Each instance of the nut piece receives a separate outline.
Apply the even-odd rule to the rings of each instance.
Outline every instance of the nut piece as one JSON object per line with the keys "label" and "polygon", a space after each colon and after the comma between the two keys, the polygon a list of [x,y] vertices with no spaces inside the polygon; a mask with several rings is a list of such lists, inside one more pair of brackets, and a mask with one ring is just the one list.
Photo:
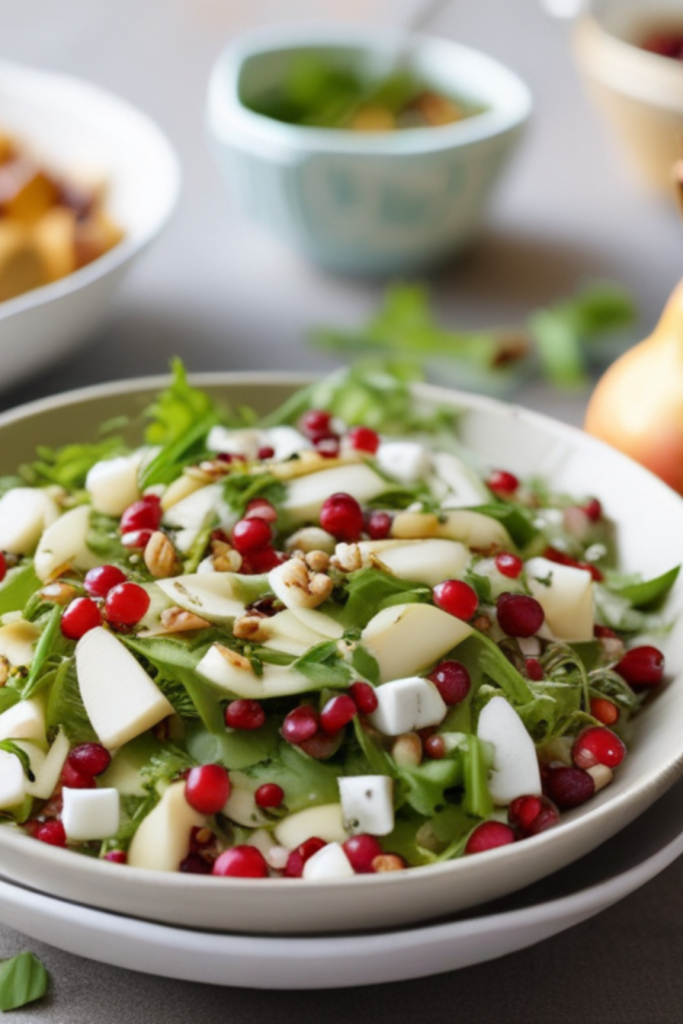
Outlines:
{"label": "nut piece", "polygon": [[330,556],[326,552],[319,550],[314,550],[305,555],[305,561],[308,567],[315,573],[324,573],[328,569],[330,562]]}
{"label": "nut piece", "polygon": [[10,671],[10,665],[9,661],[6,656],[2,655],[0,658],[0,686],[4,686],[7,681],[9,677]]}
{"label": "nut piece", "polygon": [[284,586],[295,592],[294,596],[298,606],[308,608],[316,608],[326,600],[332,592],[334,584],[330,577],[322,573],[312,573],[303,560],[292,558],[283,565],[281,579]]}
{"label": "nut piece", "polygon": [[184,473],[184,474],[169,484],[161,498],[161,508],[166,511],[179,502],[202,488],[208,482],[204,480],[198,480]]}
{"label": "nut piece", "polygon": [[249,659],[227,647],[217,642],[214,646],[217,652],[232,666],[237,669],[253,672],[253,667]]}
{"label": "nut piece", "polygon": [[423,754],[423,745],[420,736],[414,732],[410,732],[399,735],[395,740],[391,749],[391,755],[398,764],[408,767],[416,767],[421,763]]}
{"label": "nut piece", "polygon": [[266,641],[270,638],[270,632],[267,627],[268,625],[268,618],[261,615],[246,615],[240,618],[236,618],[233,625],[233,633],[236,638],[262,643]]}
{"label": "nut piece", "polygon": [[382,854],[375,857],[372,861],[371,865],[373,872],[380,873],[403,870],[407,866],[403,858],[395,854]]}
{"label": "nut piece", "polygon": [[54,582],[43,587],[40,593],[41,598],[46,601],[63,606],[68,604],[79,595],[76,588],[68,584],[60,582]]}
{"label": "nut piece", "polygon": [[172,607],[164,610],[159,617],[166,633],[173,633],[195,630],[210,627],[211,623],[193,613],[177,607]]}
{"label": "nut piece", "polygon": [[173,576],[177,558],[175,549],[166,534],[161,531],[155,531],[150,537],[144,550],[144,561],[147,568],[152,575],[157,578],[167,578]]}
{"label": "nut piece", "polygon": [[211,540],[212,561],[215,571],[222,572],[239,572],[242,566],[242,556],[226,541],[218,539]]}
{"label": "nut piece", "polygon": [[330,560],[330,565],[346,573],[354,572],[360,569],[366,564],[361,549],[357,543],[340,543],[336,545],[335,553]]}
{"label": "nut piece", "polygon": [[587,770],[588,774],[593,778],[595,785],[595,791],[596,793],[607,785],[612,781],[614,773],[610,767],[602,764],[597,764]]}

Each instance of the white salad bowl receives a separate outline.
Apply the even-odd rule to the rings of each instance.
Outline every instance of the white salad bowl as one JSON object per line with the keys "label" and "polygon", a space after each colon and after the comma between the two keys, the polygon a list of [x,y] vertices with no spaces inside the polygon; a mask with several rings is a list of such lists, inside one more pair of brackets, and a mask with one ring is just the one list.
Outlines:
{"label": "white salad bowl", "polygon": [[[667,655],[667,678],[635,721],[627,758],[610,785],[583,807],[563,815],[559,826],[525,841],[450,862],[379,875],[361,875],[338,881],[218,878],[124,867],[45,845],[10,827],[0,828],[0,872],[7,879],[57,897],[143,919],[208,930],[268,934],[345,932],[417,922],[465,909],[519,889],[582,857],[644,812],[683,772],[683,583],[680,579],[666,606],[674,624],[668,636],[657,641]],[[540,415],[487,398],[420,384],[416,390],[428,401],[461,409],[460,438],[486,467],[504,467],[521,476],[542,475],[561,491],[599,496],[607,516],[617,524],[620,566],[653,578],[683,559],[683,500],[639,465],[576,429]],[[166,381],[155,378],[96,386],[39,401],[0,415],[0,474],[12,472],[16,464],[31,458],[35,444],[83,441],[95,436],[99,423],[121,414],[135,416]],[[199,374],[194,382],[215,397],[268,412],[303,381],[279,374]]]}
{"label": "white salad bowl", "polygon": [[0,303],[0,388],[4,389],[26,377],[40,372],[80,344],[103,320],[110,297],[123,277],[163,227],[176,204],[180,185],[180,165],[167,139],[151,119],[122,100],[89,83],[70,76],[37,70],[2,61],[0,65],[0,130],[15,138],[42,163],[69,179],[93,176],[106,182],[106,210],[124,232],[124,239],[101,257],[61,279]]}

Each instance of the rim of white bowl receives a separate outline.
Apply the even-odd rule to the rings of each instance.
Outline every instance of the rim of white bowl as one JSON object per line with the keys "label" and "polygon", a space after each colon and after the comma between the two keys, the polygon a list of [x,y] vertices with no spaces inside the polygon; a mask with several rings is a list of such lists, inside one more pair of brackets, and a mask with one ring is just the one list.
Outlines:
{"label": "rim of white bowl", "polygon": [[244,105],[239,94],[240,75],[247,60],[266,53],[300,49],[325,48],[375,51],[385,56],[399,52],[405,37],[402,33],[379,26],[313,25],[274,26],[249,31],[228,44],[215,61],[209,79],[207,98],[208,127],[211,131],[228,139],[236,127],[255,140],[282,146],[300,153],[348,153],[364,155],[429,153],[456,148],[492,138],[522,126],[529,119],[533,104],[530,89],[517,74],[498,61],[480,51],[450,40],[423,34],[415,36],[415,54],[438,53],[448,54],[457,67],[458,61],[468,63],[489,76],[495,88],[481,101],[490,103],[492,108],[451,125],[392,132],[356,132],[288,124],[254,112]]}
{"label": "rim of white bowl", "polygon": [[0,303],[0,321],[4,320],[75,292],[117,269],[144,250],[165,226],[178,200],[181,184],[181,167],[179,159],[168,138],[151,117],[132,104],[106,89],[71,74],[46,70],[0,60],[0,99],[8,85],[10,92],[23,96],[37,95],[55,88],[67,95],[79,91],[79,101],[91,108],[105,106],[120,117],[134,122],[147,136],[151,145],[156,151],[159,164],[166,166],[163,181],[155,195],[157,214],[140,230],[135,230],[102,256],[58,280],[34,289]]}
{"label": "rim of white bowl", "polygon": [[[562,831],[551,829],[525,841],[534,843],[537,851],[577,832],[583,835],[597,818],[608,818],[617,826],[608,833],[614,835],[640,812],[629,816],[629,806],[638,805],[642,810],[668,789],[683,772],[683,740],[679,751],[664,762],[648,767],[625,791],[594,807],[583,806],[563,822]],[[606,443],[586,434],[579,428],[526,408],[485,396],[467,393],[437,385],[415,384],[416,393],[435,400],[448,398],[449,403],[463,408],[517,418],[554,434],[567,435],[579,449],[599,449],[648,478],[648,485],[658,490],[663,501],[683,501],[674,491],[652,473]],[[91,385],[33,401],[0,414],[0,428],[42,413],[115,395],[154,391],[169,384],[168,374]],[[219,371],[189,374],[189,382],[199,387],[299,385],[322,378],[301,373]],[[216,891],[216,878],[209,876],[164,872],[128,866],[125,876],[148,888],[194,889],[198,892]],[[288,878],[287,889],[293,892],[334,890],[379,885],[387,887],[405,884],[402,872],[389,872],[323,882]],[[112,867],[103,861],[75,856],[73,851],[36,843],[32,854],[46,865],[64,866],[70,863],[79,871],[97,877]],[[462,858],[419,867],[411,877],[456,876],[469,870],[476,859]],[[525,843],[515,843],[487,851],[488,864],[499,863],[504,867],[524,855]],[[5,843],[27,852],[26,842],[31,838],[10,828],[0,829],[0,847]],[[282,879],[266,878],[259,880],[259,892],[281,892]],[[221,893],[244,888],[245,879],[223,877],[220,881]]]}

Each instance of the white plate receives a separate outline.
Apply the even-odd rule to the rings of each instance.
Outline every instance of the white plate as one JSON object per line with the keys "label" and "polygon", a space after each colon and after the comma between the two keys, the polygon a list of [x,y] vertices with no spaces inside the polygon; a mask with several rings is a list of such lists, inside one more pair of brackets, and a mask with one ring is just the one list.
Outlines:
{"label": "white plate", "polygon": [[516,895],[490,905],[474,916],[462,916],[416,928],[328,937],[261,937],[209,932],[158,925],[73,904],[0,881],[0,920],[32,937],[77,955],[136,971],[202,983],[260,989],[324,989],[393,982],[428,976],[485,962],[532,945],[588,919],[628,895],[665,869],[683,852],[683,780],[679,782],[636,822],[580,861]]}

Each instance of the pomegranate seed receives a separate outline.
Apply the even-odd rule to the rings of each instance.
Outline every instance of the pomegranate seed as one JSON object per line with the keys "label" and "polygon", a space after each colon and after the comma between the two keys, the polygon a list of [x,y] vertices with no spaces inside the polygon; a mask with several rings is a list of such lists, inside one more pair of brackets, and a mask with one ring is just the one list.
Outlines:
{"label": "pomegranate seed", "polygon": [[179,863],[179,868],[180,872],[194,874],[212,874],[212,868],[209,862],[197,852],[191,852]]}
{"label": "pomegranate seed", "polygon": [[33,836],[42,842],[59,847],[66,847],[66,834],[63,824],[59,821],[48,821],[50,822],[41,823],[34,827],[33,832]]}
{"label": "pomegranate seed", "polygon": [[367,517],[365,528],[370,539],[379,540],[387,538],[390,534],[392,523],[392,518],[389,513],[380,511],[373,511]]}
{"label": "pomegranate seed", "polygon": [[442,759],[446,753],[446,747],[444,739],[441,736],[433,735],[426,738],[423,743],[423,750],[431,759],[438,760]]}
{"label": "pomegranate seed", "polygon": [[357,707],[351,696],[343,694],[331,698],[324,706],[320,713],[320,724],[326,733],[334,735],[344,728],[357,714]]}
{"label": "pomegranate seed", "polygon": [[616,670],[626,681],[630,686],[654,686],[659,684],[663,678],[665,661],[663,653],[653,646],[644,645],[632,648],[626,652],[616,666]]}
{"label": "pomegranate seed", "polygon": [[593,631],[594,636],[599,639],[618,639],[618,634],[612,629],[608,627],[595,624]]}
{"label": "pomegranate seed", "polygon": [[61,773],[61,780],[63,785],[69,788],[80,789],[96,788],[96,784],[93,776],[80,771],[67,760],[64,764]]}
{"label": "pomegranate seed", "polygon": [[380,439],[376,432],[370,428],[363,426],[356,426],[348,433],[347,438],[352,448],[359,451],[363,451],[372,454],[376,453],[380,443]]}
{"label": "pomegranate seed", "polygon": [[311,837],[290,853],[284,872],[285,877],[301,877],[304,865],[307,860],[322,848],[328,844],[325,841],[317,837]]}
{"label": "pomegranate seed", "polygon": [[90,598],[80,597],[70,602],[63,614],[61,620],[61,631],[64,636],[73,640],[78,640],[90,630],[101,625],[101,614],[99,606]]}
{"label": "pomegranate seed", "polygon": [[78,745],[71,750],[67,758],[67,763],[81,773],[92,777],[97,776],[106,771],[111,762],[111,756],[108,750],[100,744],[91,742]]}
{"label": "pomegranate seed", "polygon": [[574,559],[552,547],[547,547],[543,553],[545,558],[556,563],[588,571],[596,582],[602,582],[604,578],[603,573],[594,565],[587,562]]}
{"label": "pomegranate seed", "polygon": [[533,681],[541,681],[544,677],[544,670],[540,660],[530,657],[526,659],[526,669],[528,677]]}
{"label": "pomegranate seed", "polygon": [[268,876],[268,866],[262,854],[255,846],[239,845],[226,850],[219,856],[213,865],[212,874],[225,877],[260,878]]}
{"label": "pomegranate seed", "polygon": [[495,564],[498,571],[503,575],[509,578],[517,578],[521,574],[523,567],[523,563],[522,559],[511,553],[503,552],[495,557]]}
{"label": "pomegranate seed", "polygon": [[158,497],[148,496],[133,503],[125,509],[120,520],[120,531],[124,533],[146,529],[153,531],[157,530],[161,522],[163,512]]}
{"label": "pomegranate seed", "polygon": [[471,680],[467,668],[462,664],[456,661],[442,661],[430,672],[427,678],[435,684],[445,704],[449,706],[455,706],[465,700],[469,693],[471,686]]}
{"label": "pomegranate seed", "polygon": [[521,838],[527,838],[539,834],[557,824],[559,820],[559,813],[557,808],[546,796],[525,795],[517,798],[511,802],[508,808],[508,821],[514,827]]}
{"label": "pomegranate seed", "polygon": [[248,699],[238,699],[228,704],[225,710],[225,724],[232,729],[251,731],[261,728],[265,721],[266,716],[263,708],[257,701]]}
{"label": "pomegranate seed", "polygon": [[383,853],[373,859],[372,866],[373,873],[384,873],[404,870],[408,866],[406,861],[402,856],[392,853]]}
{"label": "pomegranate seed", "polygon": [[443,610],[457,618],[467,621],[475,614],[478,606],[478,597],[475,590],[463,581],[448,579],[436,585],[432,591],[435,604]]}
{"label": "pomegranate seed", "polygon": [[359,539],[364,526],[364,518],[360,505],[351,495],[344,493],[336,493],[326,499],[322,506],[320,514],[320,526],[341,542],[354,542]]}
{"label": "pomegranate seed", "polygon": [[217,764],[211,764],[192,768],[187,777],[185,791],[185,799],[189,805],[200,813],[207,815],[215,814],[222,810],[230,796],[231,786],[228,773],[225,768]]}
{"label": "pomegranate seed", "polygon": [[302,705],[289,712],[284,719],[281,732],[284,739],[293,744],[299,744],[313,736],[318,731],[318,717],[314,708],[308,705]]}
{"label": "pomegranate seed", "polygon": [[617,767],[624,759],[626,752],[625,745],[617,735],[609,729],[603,726],[592,726],[584,730],[577,738],[572,748],[572,759],[578,767],[585,769],[601,764],[611,768]]}
{"label": "pomegranate seed", "polygon": [[252,552],[248,555],[244,555],[242,565],[240,570],[241,574],[252,575],[257,575],[268,572],[272,569],[281,564],[286,560],[286,556],[276,551],[269,547],[266,547],[261,550]]}
{"label": "pomegranate seed", "polygon": [[514,842],[516,838],[515,833],[511,827],[498,821],[490,820],[483,822],[476,827],[468,838],[465,848],[465,854],[481,853]]}
{"label": "pomegranate seed", "polygon": [[595,791],[595,782],[589,773],[581,768],[560,765],[558,766],[549,766],[544,779],[544,787],[548,795],[558,807],[564,810],[579,806],[591,798]]}
{"label": "pomegranate seed", "polygon": [[525,595],[506,592],[500,595],[497,601],[497,616],[500,627],[507,635],[515,637],[529,637],[535,634],[542,625],[545,617],[542,607],[538,601],[532,597]]}
{"label": "pomegranate seed", "polygon": [[615,724],[619,717],[619,710],[613,702],[604,698],[594,698],[590,700],[590,711],[591,715],[604,725],[611,725]]}
{"label": "pomegranate seed", "polygon": [[383,850],[378,840],[373,836],[365,834],[359,834],[347,839],[342,845],[351,865],[356,873],[373,873],[372,863],[375,858],[383,855]]}
{"label": "pomegranate seed", "polygon": [[328,437],[323,437],[318,439],[314,442],[317,453],[325,458],[335,458],[339,455],[340,445],[339,438],[335,435]]}
{"label": "pomegranate seed", "polygon": [[256,518],[271,523],[276,521],[277,517],[277,510],[267,499],[257,498],[249,502],[244,515],[244,519]]}
{"label": "pomegranate seed", "polygon": [[344,732],[342,730],[332,735],[319,731],[309,738],[300,742],[297,746],[309,756],[317,760],[326,760],[333,756],[338,751],[342,744],[344,739]]}
{"label": "pomegranate seed", "polygon": [[275,449],[271,446],[264,446],[259,448],[257,452],[257,459],[262,460],[268,460],[273,458],[275,454]]}
{"label": "pomegranate seed", "polygon": [[315,409],[311,409],[303,414],[299,422],[299,427],[302,432],[313,441],[324,436],[329,436],[331,429],[330,425],[332,416],[328,411]]}
{"label": "pomegranate seed", "polygon": [[241,454],[225,452],[215,454],[216,459],[227,464],[231,464],[234,462],[239,462],[244,463],[246,460],[245,456]]}
{"label": "pomegranate seed", "polygon": [[150,595],[140,586],[131,582],[127,582],[115,586],[108,594],[105,601],[105,615],[110,624],[117,626],[132,626],[137,624],[144,616],[148,610],[150,603]]}
{"label": "pomegranate seed", "polygon": [[142,529],[128,532],[122,535],[121,541],[124,547],[131,549],[144,549],[147,545],[154,531],[147,529]]}
{"label": "pomegranate seed", "polygon": [[376,710],[378,706],[378,699],[374,687],[367,683],[359,681],[353,683],[349,688],[350,695],[358,710],[362,714],[370,714]]}
{"label": "pomegranate seed", "polygon": [[249,554],[262,550],[270,545],[272,537],[272,530],[266,519],[253,517],[240,520],[234,526],[232,534],[232,543],[236,550],[242,554]]}
{"label": "pomegranate seed", "polygon": [[127,853],[122,850],[113,850],[105,853],[104,859],[112,863],[121,864],[127,864]]}
{"label": "pomegranate seed", "polygon": [[257,805],[262,808],[276,808],[280,806],[284,799],[284,791],[280,786],[274,783],[265,783],[257,788],[254,798]]}
{"label": "pomegranate seed", "polygon": [[112,565],[104,565],[92,569],[87,572],[84,581],[84,586],[87,593],[93,597],[99,597],[104,598],[113,587],[121,583],[126,582],[127,577],[124,572],[117,567]]}
{"label": "pomegranate seed", "polygon": [[582,506],[582,510],[588,519],[592,522],[596,522],[600,520],[602,516],[602,507],[600,501],[596,498],[590,498],[586,504]]}
{"label": "pomegranate seed", "polygon": [[4,581],[7,571],[7,563],[4,554],[0,551],[0,582]]}
{"label": "pomegranate seed", "polygon": [[487,485],[492,492],[503,494],[512,494],[517,491],[519,484],[518,478],[510,472],[498,469],[493,471],[487,481]]}

